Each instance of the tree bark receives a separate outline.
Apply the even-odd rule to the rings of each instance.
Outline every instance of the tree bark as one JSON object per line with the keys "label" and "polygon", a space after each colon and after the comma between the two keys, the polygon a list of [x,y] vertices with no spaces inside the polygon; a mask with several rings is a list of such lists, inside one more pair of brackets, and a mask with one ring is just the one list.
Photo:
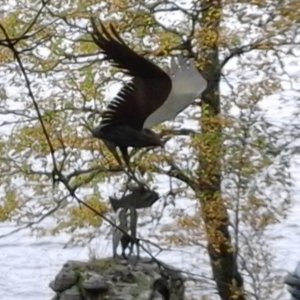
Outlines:
{"label": "tree bark", "polygon": [[219,86],[220,78],[219,41],[220,23],[222,16],[222,5],[221,0],[202,0],[201,4],[203,11],[200,21],[199,43],[201,51],[199,61],[201,71],[208,81],[208,87],[202,97],[202,115],[200,120],[202,133],[199,143],[199,162],[198,181],[200,193],[199,194],[208,243],[208,251],[214,278],[216,282],[219,295],[222,300],[242,300],[246,299],[243,286],[243,281],[238,269],[236,254],[229,232],[229,217],[225,201],[222,199],[221,184],[222,156],[222,124],[219,117],[220,109],[220,99]]}

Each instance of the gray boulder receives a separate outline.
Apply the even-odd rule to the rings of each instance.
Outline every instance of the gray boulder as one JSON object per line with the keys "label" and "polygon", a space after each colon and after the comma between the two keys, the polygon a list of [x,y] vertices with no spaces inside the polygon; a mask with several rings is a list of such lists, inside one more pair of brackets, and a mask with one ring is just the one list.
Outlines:
{"label": "gray boulder", "polygon": [[155,262],[149,259],[137,258],[134,260],[129,260],[108,258],[86,262],[68,261],[50,284],[50,288],[55,292],[54,300],[99,300],[103,299],[112,300],[184,300],[184,279],[179,271],[161,262]]}

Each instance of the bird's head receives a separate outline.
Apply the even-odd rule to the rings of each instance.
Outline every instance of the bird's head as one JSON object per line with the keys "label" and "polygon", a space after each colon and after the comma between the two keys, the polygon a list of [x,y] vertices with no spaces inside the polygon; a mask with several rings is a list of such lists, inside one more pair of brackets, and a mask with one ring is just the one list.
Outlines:
{"label": "bird's head", "polygon": [[142,130],[144,138],[147,139],[158,146],[164,147],[164,143],[161,139],[160,135],[159,135],[153,131],[147,128],[145,128]]}

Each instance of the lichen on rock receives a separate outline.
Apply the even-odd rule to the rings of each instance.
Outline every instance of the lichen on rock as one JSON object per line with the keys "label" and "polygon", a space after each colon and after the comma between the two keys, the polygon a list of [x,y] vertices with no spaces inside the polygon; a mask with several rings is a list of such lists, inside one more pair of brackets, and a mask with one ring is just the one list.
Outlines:
{"label": "lichen on rock", "polygon": [[140,258],[134,262],[122,259],[106,258],[86,262],[70,261],[65,264],[61,270],[50,284],[51,289],[56,293],[55,300],[99,300],[103,299],[116,300],[150,300],[154,299],[175,300],[184,300],[184,279],[179,271],[161,262]]}

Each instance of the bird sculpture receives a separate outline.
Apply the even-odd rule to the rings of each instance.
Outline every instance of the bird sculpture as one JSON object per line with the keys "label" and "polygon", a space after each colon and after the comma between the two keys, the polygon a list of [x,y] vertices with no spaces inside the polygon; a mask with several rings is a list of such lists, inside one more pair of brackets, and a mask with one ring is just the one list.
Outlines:
{"label": "bird sculpture", "polygon": [[192,61],[187,61],[180,57],[177,64],[173,57],[171,61],[170,75],[147,59],[138,54],[128,47],[112,25],[110,25],[109,30],[100,22],[101,32],[98,28],[94,19],[91,20],[93,30],[91,33],[92,38],[95,43],[101,50],[104,55],[104,59],[110,61],[112,65],[123,70],[124,73],[132,77],[130,81],[123,86],[117,95],[108,105],[102,116],[101,124],[92,130],[93,136],[102,139],[119,163],[122,164],[121,160],[116,149],[119,148],[126,164],[129,166],[129,162],[128,147],[141,148],[155,146],[164,146],[160,136],[148,128],[166,121],[174,119],[176,115],[190,104],[206,89],[207,83]]}

